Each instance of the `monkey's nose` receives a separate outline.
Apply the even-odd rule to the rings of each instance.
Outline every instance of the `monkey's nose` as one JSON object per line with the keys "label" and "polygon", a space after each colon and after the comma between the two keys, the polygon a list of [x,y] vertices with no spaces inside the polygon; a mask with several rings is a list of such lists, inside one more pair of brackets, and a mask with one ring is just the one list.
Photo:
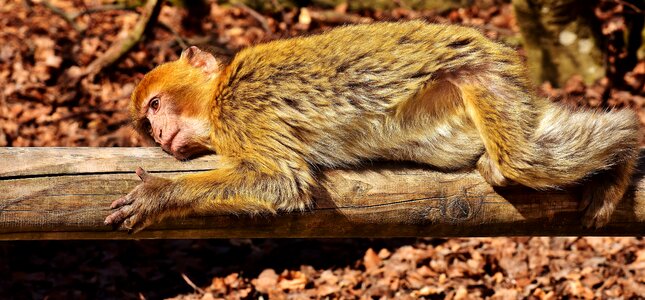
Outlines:
{"label": "monkey's nose", "polygon": [[159,135],[159,140],[162,140],[162,136],[163,138],[162,133],[162,129],[159,129],[159,133],[158,137]]}

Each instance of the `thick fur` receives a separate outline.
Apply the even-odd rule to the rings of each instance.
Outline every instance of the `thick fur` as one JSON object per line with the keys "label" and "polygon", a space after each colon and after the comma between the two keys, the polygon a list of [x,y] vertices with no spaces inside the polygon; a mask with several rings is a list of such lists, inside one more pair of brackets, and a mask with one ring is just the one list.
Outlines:
{"label": "thick fur", "polygon": [[[624,192],[633,169],[638,143],[638,126],[634,114],[628,111],[594,112],[581,110],[571,111],[535,95],[520,60],[514,50],[489,40],[474,29],[450,25],[436,25],[413,21],[341,27],[320,35],[276,41],[251,47],[242,51],[210,81],[201,80],[184,58],[164,65],[150,72],[133,94],[133,111],[140,110],[142,101],[153,91],[170,91],[182,114],[194,118],[208,111],[211,124],[210,147],[226,161],[214,171],[179,178],[174,181],[172,197],[195,199],[193,211],[303,210],[311,203],[311,189],[316,183],[312,170],[318,167],[350,166],[372,159],[410,160],[432,165],[447,171],[477,168],[492,185],[503,185],[511,181],[539,189],[565,186],[590,178],[585,195],[588,206],[585,225],[604,225]],[[593,177],[604,172],[616,177]]]}

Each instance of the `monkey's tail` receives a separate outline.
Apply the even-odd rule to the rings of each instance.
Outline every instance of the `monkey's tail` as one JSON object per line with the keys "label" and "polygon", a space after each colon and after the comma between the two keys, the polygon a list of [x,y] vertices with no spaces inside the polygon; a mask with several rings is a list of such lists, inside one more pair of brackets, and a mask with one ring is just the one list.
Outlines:
{"label": "monkey's tail", "polygon": [[639,138],[639,122],[634,112],[626,109],[601,112],[584,109],[571,110],[556,104],[550,104],[540,117],[538,125],[530,139],[532,144],[536,146],[536,154],[541,157],[540,162],[536,167],[541,168],[553,179],[554,183],[572,183],[591,174],[610,169],[627,161],[635,161],[638,154]]}
{"label": "monkey's tail", "polygon": [[587,227],[599,227],[608,223],[615,208],[626,191],[636,164],[640,144],[639,123],[635,114],[628,110],[618,110],[603,112],[584,110],[569,110],[553,103],[544,113],[532,137],[538,151],[548,158],[543,166],[556,182],[560,180],[560,184],[572,183],[585,178],[581,207],[586,209],[583,224]]}

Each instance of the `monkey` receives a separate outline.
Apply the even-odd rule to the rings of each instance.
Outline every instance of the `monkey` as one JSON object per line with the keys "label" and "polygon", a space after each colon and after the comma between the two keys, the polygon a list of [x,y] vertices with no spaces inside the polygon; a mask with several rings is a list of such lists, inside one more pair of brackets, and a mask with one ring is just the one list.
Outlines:
{"label": "monkey", "polygon": [[129,108],[134,128],[143,136],[159,144],[163,150],[181,161],[205,154],[216,154],[220,159],[213,170],[170,178],[154,177],[139,167],[136,171],[142,182],[129,193],[111,203],[112,212],[104,222],[135,232],[168,217],[225,212],[250,215],[305,210],[312,206],[312,190],[317,186],[316,169],[350,167],[369,160],[413,161],[448,172],[475,169],[494,187],[518,184],[539,190],[582,184],[583,226],[600,227],[608,223],[616,205],[625,193],[635,166],[639,142],[639,123],[633,111],[616,109],[601,112],[588,109],[571,109],[537,95],[521,59],[514,49],[487,38],[476,29],[457,25],[431,24],[419,20],[341,26],[320,34],[273,41],[249,47],[238,52],[228,64],[194,46],[185,49],[177,60],[161,64],[145,75],[133,91]]}

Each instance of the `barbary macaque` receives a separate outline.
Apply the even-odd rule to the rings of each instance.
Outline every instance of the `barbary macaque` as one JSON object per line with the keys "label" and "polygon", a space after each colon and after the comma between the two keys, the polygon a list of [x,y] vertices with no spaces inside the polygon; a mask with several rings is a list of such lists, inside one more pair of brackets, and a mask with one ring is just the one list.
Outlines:
{"label": "barbary macaque", "polygon": [[516,51],[486,38],[475,29],[452,25],[427,24],[423,20],[338,27],[323,34],[268,42],[241,50],[227,66],[210,54],[195,47],[184,50],[179,59],[159,66],[146,75],[133,92],[130,109],[134,126],[142,135],[150,137],[166,151],[181,160],[215,152],[222,160],[210,171],[166,179],[149,175],[141,169],[136,170],[143,182],[127,195],[112,203],[113,213],[104,221],[136,231],[167,217],[225,212],[254,214],[306,210],[312,203],[312,189],[317,183],[313,169],[354,166],[366,160],[414,161],[447,171],[477,169],[493,187],[516,183],[536,189],[548,189],[583,182],[584,226],[597,227],[605,225],[627,188],[634,169],[639,145],[638,120],[630,110],[594,111],[583,109],[571,110],[536,95]]}

